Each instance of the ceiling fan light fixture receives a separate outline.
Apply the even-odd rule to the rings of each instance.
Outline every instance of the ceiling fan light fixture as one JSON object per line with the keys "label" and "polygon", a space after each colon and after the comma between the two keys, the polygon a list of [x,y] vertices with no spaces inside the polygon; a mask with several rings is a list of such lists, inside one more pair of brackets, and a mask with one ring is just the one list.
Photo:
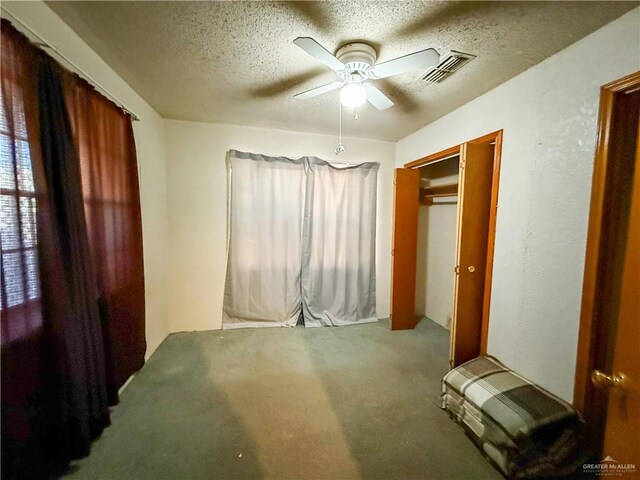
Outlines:
{"label": "ceiling fan light fixture", "polygon": [[368,101],[378,110],[385,110],[395,105],[386,95],[375,87],[370,81],[432,67],[439,64],[440,57],[437,51],[431,48],[422,50],[376,64],[377,53],[374,47],[367,43],[355,41],[344,45],[333,55],[315,40],[310,37],[298,37],[292,42],[297,46],[333,70],[339,80],[293,95],[299,99],[306,99],[340,89],[340,95],[341,105],[356,108]]}
{"label": "ceiling fan light fixture", "polygon": [[366,102],[367,98],[367,92],[365,88],[362,84],[358,83],[349,83],[343,87],[340,92],[340,100],[342,104],[347,107],[360,107]]}

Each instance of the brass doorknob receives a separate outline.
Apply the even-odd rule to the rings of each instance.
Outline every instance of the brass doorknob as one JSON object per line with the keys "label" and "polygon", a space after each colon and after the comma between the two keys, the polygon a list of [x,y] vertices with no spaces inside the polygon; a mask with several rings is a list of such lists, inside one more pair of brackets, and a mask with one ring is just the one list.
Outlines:
{"label": "brass doorknob", "polygon": [[614,389],[618,395],[622,395],[626,392],[626,376],[622,373],[614,375],[608,375],[598,370],[594,370],[591,376],[591,380],[593,385],[598,388],[610,387]]}
{"label": "brass doorknob", "polygon": [[475,266],[469,266],[468,269],[469,272],[473,273],[475,270]]}

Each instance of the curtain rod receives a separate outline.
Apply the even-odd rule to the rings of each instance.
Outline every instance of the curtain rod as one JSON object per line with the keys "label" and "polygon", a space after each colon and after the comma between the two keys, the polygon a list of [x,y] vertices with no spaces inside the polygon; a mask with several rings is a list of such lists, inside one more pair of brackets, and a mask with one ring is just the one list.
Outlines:
{"label": "curtain rod", "polygon": [[17,23],[33,35],[39,41],[33,45],[43,50],[49,50],[55,54],[74,70],[74,72],[87,81],[104,96],[115,104],[135,121],[139,121],[139,117],[132,111],[128,108],[114,95],[67,57],[63,54],[54,46],[47,42],[44,38],[14,15],[3,6],[0,6],[3,16],[7,16],[10,21]]}

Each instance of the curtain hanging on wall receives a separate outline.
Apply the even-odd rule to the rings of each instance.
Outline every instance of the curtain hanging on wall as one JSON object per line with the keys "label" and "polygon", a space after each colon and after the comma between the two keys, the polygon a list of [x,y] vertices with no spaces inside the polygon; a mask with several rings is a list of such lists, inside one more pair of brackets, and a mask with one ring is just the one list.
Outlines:
{"label": "curtain hanging on wall", "polygon": [[1,248],[2,304],[2,478],[43,478],[64,468],[70,459],[87,455],[91,442],[109,422],[102,333],[93,274],[93,266],[87,247],[87,234],[83,211],[79,164],[65,107],[59,69],[51,60],[29,44],[27,40],[3,20],[2,27],[2,201]]}
{"label": "curtain hanging on wall", "polygon": [[305,326],[343,325],[376,321],[375,235],[376,229],[376,200],[378,163],[367,163],[353,167],[339,168],[321,160],[314,159],[310,161],[303,244],[302,281],[302,295]]}
{"label": "curtain hanging on wall", "polygon": [[302,312],[306,326],[343,325],[376,321],[375,306],[375,234],[377,171],[380,164],[368,163],[346,168],[338,168],[325,161],[312,157],[293,159],[230,151],[228,157],[230,177],[229,234],[228,259],[223,312],[223,328],[295,326]]}
{"label": "curtain hanging on wall", "polygon": [[57,67],[46,61],[39,67],[39,101],[40,135],[48,204],[54,214],[51,219],[50,238],[45,239],[41,234],[40,277],[44,307],[43,335],[45,381],[42,386],[48,435],[46,447],[54,454],[52,466],[57,469],[64,467],[70,459],[88,455],[90,442],[110,423],[109,417],[104,344],[95,278],[95,266],[91,257],[84,213],[79,160],[65,106],[62,82]]}
{"label": "curtain hanging on wall", "polygon": [[303,159],[293,160],[232,151],[227,155],[231,174],[230,191],[228,264],[225,286],[223,320],[223,328],[271,326],[295,326],[301,311],[300,279],[302,248],[302,223],[306,186],[306,179]]}
{"label": "curtain hanging on wall", "polygon": [[[98,177],[104,200],[112,200],[119,205],[125,202],[124,190],[137,197],[137,176],[124,179],[135,171],[135,153],[130,128],[115,126],[113,118],[105,122],[93,121],[86,131],[87,143],[98,149],[107,148],[103,162],[77,149],[79,122],[74,135],[68,114],[69,92],[63,85],[75,81],[71,74],[34,46],[3,18],[1,33],[2,58],[0,108],[0,313],[2,370],[2,478],[49,478],[62,472],[70,460],[88,455],[91,443],[110,422],[108,406],[117,402],[117,388],[121,379],[107,365],[114,343],[105,344],[104,333],[111,332],[113,316],[129,311],[129,304],[106,287],[105,276],[111,271],[104,262],[113,260],[115,270],[125,270],[140,282],[142,251],[139,247],[139,267],[119,251],[125,241],[136,243],[141,227],[132,207],[133,235],[124,235],[120,226],[128,215],[117,209],[99,208],[100,216],[88,207],[99,201],[96,195],[83,195],[84,184],[94,178],[86,167],[98,163],[110,173]],[[137,347],[126,367],[141,365],[145,351]],[[138,339],[144,323],[131,323],[129,334]],[[100,244],[96,224],[104,230],[105,241]],[[119,167],[120,158],[125,158],[129,169]],[[139,208],[139,200],[127,197],[128,201]],[[101,259],[103,244],[109,260]],[[80,122],[90,121],[79,114]]]}
{"label": "curtain hanging on wall", "polygon": [[131,375],[142,367],[146,349],[144,272],[141,215],[136,152],[131,119],[115,105],[98,93],[87,82],[75,75],[65,77],[65,97],[80,161],[84,207],[90,249],[96,268],[97,286],[107,348],[107,371],[110,394],[115,394]]}
{"label": "curtain hanging on wall", "polygon": [[40,136],[37,113],[37,67],[30,60],[31,46],[2,19],[1,40],[2,57],[0,101],[0,146],[0,308],[2,373],[1,377],[2,417],[2,476],[8,478],[16,478],[20,472],[27,478],[36,477],[40,468],[27,458],[40,458],[42,451],[39,440],[46,427],[43,416],[38,414],[43,405],[40,393],[43,374],[43,304],[41,300],[39,252],[44,242],[36,238],[36,232],[40,235],[48,231],[48,222],[41,221],[50,217],[51,212],[47,203],[40,151]]}

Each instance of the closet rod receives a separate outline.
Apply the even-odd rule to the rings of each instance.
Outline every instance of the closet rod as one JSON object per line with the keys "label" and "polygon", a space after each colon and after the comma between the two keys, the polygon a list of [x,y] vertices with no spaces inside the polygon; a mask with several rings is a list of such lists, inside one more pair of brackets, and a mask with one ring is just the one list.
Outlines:
{"label": "closet rod", "polygon": [[128,108],[113,94],[77,65],[62,53],[54,46],[47,42],[44,38],[18,18],[3,6],[1,7],[2,15],[12,22],[17,23],[29,32],[39,41],[31,43],[43,50],[50,50],[72,68],[74,72],[87,81],[103,95],[114,103],[135,121],[139,121],[139,117],[134,112]]}
{"label": "closet rod", "polygon": [[456,197],[459,195],[456,193],[434,193],[436,194],[431,194],[423,195],[422,198],[431,198],[450,197]]}
{"label": "closet rod", "polygon": [[454,195],[434,195],[432,196],[420,197],[420,204],[425,206],[440,205],[456,204],[458,200],[438,202],[434,202],[434,199],[438,198],[443,199],[447,197],[454,197]]}

